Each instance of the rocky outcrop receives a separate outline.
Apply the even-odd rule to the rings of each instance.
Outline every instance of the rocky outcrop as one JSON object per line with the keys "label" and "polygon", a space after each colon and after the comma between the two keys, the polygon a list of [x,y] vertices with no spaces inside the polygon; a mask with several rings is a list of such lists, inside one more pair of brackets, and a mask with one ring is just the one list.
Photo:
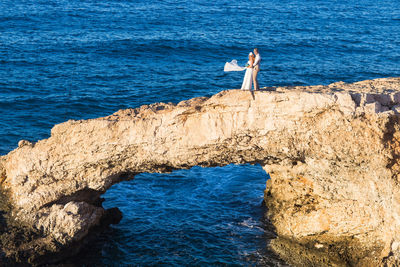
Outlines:
{"label": "rocky outcrop", "polygon": [[[269,209],[268,215],[279,236],[271,245],[283,258],[295,264],[317,261],[334,265],[376,265],[396,262],[400,254],[400,188],[399,181],[400,123],[400,78],[387,78],[348,84],[340,82],[325,86],[291,87],[271,87],[254,93],[238,90],[224,91],[209,98],[196,98],[176,104],[162,103],[119,111],[107,117],[80,121],[70,121],[57,125],[52,129],[50,138],[36,142],[20,141],[17,149],[0,158],[1,185],[11,207],[9,217],[35,233],[37,237],[15,250],[30,248],[31,253],[38,246],[44,251],[56,252],[80,241],[95,227],[99,226],[110,213],[102,208],[100,196],[112,185],[122,180],[133,179],[136,174],[144,172],[169,172],[175,169],[185,169],[197,165],[206,167],[259,162],[271,176],[265,192],[265,201]],[[13,251],[2,248],[5,254],[13,256]],[[295,254],[297,246],[303,255]],[[30,253],[32,261],[38,258]]]}

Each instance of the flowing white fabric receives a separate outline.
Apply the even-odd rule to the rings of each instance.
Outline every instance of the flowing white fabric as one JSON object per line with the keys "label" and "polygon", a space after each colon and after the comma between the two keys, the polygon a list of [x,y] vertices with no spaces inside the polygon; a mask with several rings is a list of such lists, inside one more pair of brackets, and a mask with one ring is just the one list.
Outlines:
{"label": "flowing white fabric", "polygon": [[[251,90],[252,88],[252,75],[253,69],[251,68],[246,68],[246,70],[242,85],[241,89],[244,90]],[[250,63],[249,61],[248,63]]]}
{"label": "flowing white fabric", "polygon": [[237,64],[237,60],[233,60],[230,62],[226,62],[225,67],[224,65],[224,70],[225,72],[236,71],[242,71],[246,69],[245,67],[241,67]]}

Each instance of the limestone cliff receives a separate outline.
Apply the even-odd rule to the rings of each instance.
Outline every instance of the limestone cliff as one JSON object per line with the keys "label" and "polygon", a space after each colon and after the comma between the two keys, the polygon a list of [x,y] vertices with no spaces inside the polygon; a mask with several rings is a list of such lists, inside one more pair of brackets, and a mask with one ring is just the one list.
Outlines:
{"label": "limestone cliff", "polygon": [[[283,258],[297,265],[318,260],[318,253],[325,253],[333,265],[365,265],[394,264],[400,256],[400,164],[399,160],[400,144],[400,78],[387,78],[347,84],[340,82],[325,86],[291,87],[271,87],[254,93],[238,90],[224,91],[209,98],[196,98],[176,104],[155,104],[133,109],[121,110],[107,117],[80,121],[70,121],[57,125],[52,129],[50,138],[36,142],[20,141],[19,147],[0,159],[0,182],[11,206],[10,218],[36,233],[39,237],[21,246],[25,249],[55,252],[82,240],[92,228],[100,224],[108,212],[102,208],[100,196],[113,184],[144,172],[163,172],[195,166],[221,166],[232,163],[260,163],[271,176],[264,194],[270,217],[280,238],[271,244]],[[309,248],[311,256],[303,261],[292,255],[287,241]],[[14,252],[3,249],[8,256]]]}

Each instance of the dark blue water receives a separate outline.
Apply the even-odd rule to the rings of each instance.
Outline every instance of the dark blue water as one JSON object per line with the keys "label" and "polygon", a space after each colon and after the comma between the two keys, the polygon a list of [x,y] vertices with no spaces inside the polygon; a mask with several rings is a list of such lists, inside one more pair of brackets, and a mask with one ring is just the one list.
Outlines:
{"label": "dark blue water", "polygon": [[81,253],[72,263],[95,265],[112,265],[117,263],[123,265],[171,265],[182,266],[193,265],[197,266],[212,265],[252,265],[264,263],[271,266],[276,266],[283,263],[267,249],[267,240],[275,237],[268,226],[263,223],[264,209],[260,206],[267,175],[260,166],[238,166],[230,165],[222,168],[206,168],[196,167],[189,170],[177,171],[171,174],[144,174],[137,176],[135,180],[115,185],[106,195],[107,201],[105,206],[119,206],[124,214],[124,218],[120,224],[106,231],[94,245]]}
{"label": "dark blue water", "polygon": [[[221,90],[241,87],[243,72],[223,73],[224,62],[236,59],[243,64],[249,51],[257,45],[263,58],[260,86],[325,84],[341,80],[348,82],[379,77],[400,76],[400,0],[320,1],[315,0],[247,1],[209,0],[179,1],[56,0],[48,1],[1,0],[0,5],[0,155],[15,148],[19,139],[36,140],[49,137],[51,126],[69,119],[85,119],[107,115],[121,109],[154,102],[175,102],[197,96],[209,96]],[[262,261],[264,257],[274,258],[264,249],[270,232],[263,228],[261,203],[266,175],[259,166],[229,166],[224,168],[208,169],[197,168],[165,175],[140,175],[133,181],[114,186],[105,196],[107,207],[118,206],[125,216],[119,225],[113,227],[104,235],[80,259],[82,263],[96,262],[100,264],[190,264],[249,264],[272,263],[273,259]]]}

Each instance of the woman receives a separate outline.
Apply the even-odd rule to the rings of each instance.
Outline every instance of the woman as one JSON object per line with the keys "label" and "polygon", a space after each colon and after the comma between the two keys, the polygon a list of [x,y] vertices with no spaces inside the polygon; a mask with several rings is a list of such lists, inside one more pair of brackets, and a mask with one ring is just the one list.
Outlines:
{"label": "woman", "polygon": [[253,68],[252,68],[255,58],[253,53],[251,51],[249,54],[249,60],[247,64],[247,68],[245,74],[241,89],[244,90],[251,90],[252,88],[252,76]]}

